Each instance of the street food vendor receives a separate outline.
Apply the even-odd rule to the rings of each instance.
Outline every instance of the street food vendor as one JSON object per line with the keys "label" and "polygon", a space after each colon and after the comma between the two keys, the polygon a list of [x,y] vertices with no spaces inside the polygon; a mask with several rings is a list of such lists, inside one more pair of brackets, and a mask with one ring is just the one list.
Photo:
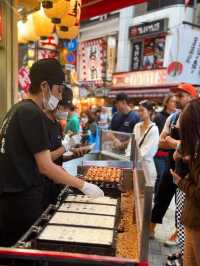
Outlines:
{"label": "street food vendor", "polygon": [[62,94],[64,75],[61,65],[56,59],[44,59],[35,63],[30,70],[30,76],[31,84],[29,98],[14,105],[7,113],[0,128],[0,246],[12,246],[22,236],[41,214],[43,202],[43,198],[44,180],[41,175],[42,174],[53,180],[54,182],[75,187],[87,195],[94,197],[104,196],[102,190],[96,186],[75,177],[66,172],[59,166],[53,163],[49,149],[48,134],[43,109],[55,109],[57,106]]}

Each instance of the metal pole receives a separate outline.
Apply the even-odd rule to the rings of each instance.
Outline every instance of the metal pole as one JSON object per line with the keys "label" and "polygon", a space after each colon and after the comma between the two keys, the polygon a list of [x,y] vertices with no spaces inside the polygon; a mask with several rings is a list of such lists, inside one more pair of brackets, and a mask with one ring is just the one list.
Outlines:
{"label": "metal pole", "polygon": [[196,22],[197,10],[197,0],[194,0],[193,9],[194,9],[193,14],[193,24],[197,23]]}

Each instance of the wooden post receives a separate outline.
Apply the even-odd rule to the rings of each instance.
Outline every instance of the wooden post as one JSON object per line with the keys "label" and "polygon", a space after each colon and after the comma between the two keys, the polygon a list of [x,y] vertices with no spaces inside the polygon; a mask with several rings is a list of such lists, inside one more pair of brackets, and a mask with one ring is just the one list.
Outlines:
{"label": "wooden post", "polygon": [[3,31],[2,36],[2,40],[0,43],[0,122],[1,122],[5,114],[12,104],[16,101],[17,91],[17,81],[18,57],[17,46],[18,48],[17,39],[17,12],[15,6],[15,0],[0,0],[0,6],[2,18],[2,27]]}

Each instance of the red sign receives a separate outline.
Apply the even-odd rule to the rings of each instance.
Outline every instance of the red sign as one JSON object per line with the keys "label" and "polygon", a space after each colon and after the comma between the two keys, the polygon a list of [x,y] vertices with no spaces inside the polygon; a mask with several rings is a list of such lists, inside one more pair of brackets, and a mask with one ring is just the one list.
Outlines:
{"label": "red sign", "polygon": [[167,70],[165,69],[159,69],[157,70],[153,70],[139,71],[131,72],[117,73],[113,74],[113,83],[112,87],[115,88],[129,88],[146,87],[161,86],[166,85],[170,82],[167,82]]}
{"label": "red sign", "polygon": [[189,5],[191,1],[189,0],[185,0],[185,6],[188,6]]}
{"label": "red sign", "polygon": [[0,3],[0,42],[2,42],[3,38],[3,17],[2,10],[2,6]]}

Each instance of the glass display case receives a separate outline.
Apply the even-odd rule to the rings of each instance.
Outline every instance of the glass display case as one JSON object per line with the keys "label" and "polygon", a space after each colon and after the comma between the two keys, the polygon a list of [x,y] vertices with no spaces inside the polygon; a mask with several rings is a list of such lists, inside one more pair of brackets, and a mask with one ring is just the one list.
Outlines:
{"label": "glass display case", "polygon": [[123,161],[135,161],[136,159],[136,153],[137,147],[136,149],[134,134],[114,131],[108,130],[101,130],[100,137],[100,154],[107,156],[111,158]]}

